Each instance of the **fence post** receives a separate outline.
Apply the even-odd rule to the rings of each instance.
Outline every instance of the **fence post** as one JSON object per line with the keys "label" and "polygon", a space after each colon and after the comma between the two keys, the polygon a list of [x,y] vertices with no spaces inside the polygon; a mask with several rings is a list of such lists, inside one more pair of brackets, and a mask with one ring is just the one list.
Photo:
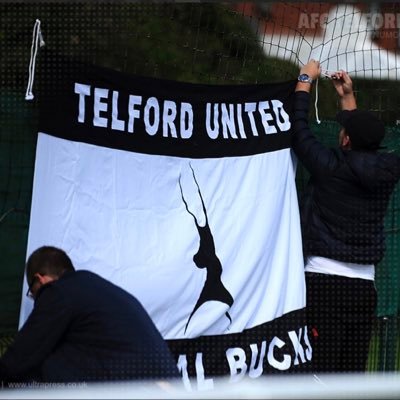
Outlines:
{"label": "fence post", "polygon": [[386,316],[381,318],[380,341],[381,343],[378,370],[384,372],[395,371],[396,358],[397,334],[397,318],[394,316]]}

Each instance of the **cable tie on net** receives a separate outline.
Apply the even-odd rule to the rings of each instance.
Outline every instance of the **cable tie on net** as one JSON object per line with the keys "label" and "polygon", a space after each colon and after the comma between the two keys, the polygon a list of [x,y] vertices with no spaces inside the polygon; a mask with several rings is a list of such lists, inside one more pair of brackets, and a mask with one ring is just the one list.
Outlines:
{"label": "cable tie on net", "polygon": [[319,124],[321,123],[320,118],[319,120],[318,109],[318,83],[319,79],[317,77],[316,84],[316,93],[315,102],[314,107],[315,105],[316,122]]}
{"label": "cable tie on net", "polygon": [[41,31],[40,26],[41,23],[40,20],[36,19],[33,30],[32,38],[31,53],[29,67],[29,74],[27,87],[25,96],[25,100],[32,100],[34,97],[32,90],[33,86],[35,71],[36,59],[39,46],[42,47],[45,45]]}

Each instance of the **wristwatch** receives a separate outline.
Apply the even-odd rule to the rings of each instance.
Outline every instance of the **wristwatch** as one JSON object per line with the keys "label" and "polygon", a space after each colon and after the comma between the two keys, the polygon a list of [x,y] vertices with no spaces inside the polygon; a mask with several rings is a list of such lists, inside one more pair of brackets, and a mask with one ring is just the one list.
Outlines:
{"label": "wristwatch", "polygon": [[298,81],[304,83],[308,83],[312,84],[313,81],[312,78],[310,78],[308,74],[300,74],[298,77]]}

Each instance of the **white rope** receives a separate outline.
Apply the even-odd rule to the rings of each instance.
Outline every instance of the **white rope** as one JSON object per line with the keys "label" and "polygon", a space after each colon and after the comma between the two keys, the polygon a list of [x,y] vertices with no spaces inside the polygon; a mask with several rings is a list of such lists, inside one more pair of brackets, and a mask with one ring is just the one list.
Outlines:
{"label": "white rope", "polygon": [[317,77],[316,84],[316,90],[315,105],[316,122],[319,124],[321,123],[320,118],[319,120],[318,109],[318,83],[319,79]]}
{"label": "white rope", "polygon": [[31,54],[29,66],[29,75],[27,87],[25,96],[25,100],[32,100],[34,97],[32,90],[33,86],[35,71],[35,67],[38,48],[39,46],[42,47],[45,45],[42,35],[40,27],[40,20],[36,19],[33,30],[31,50]]}

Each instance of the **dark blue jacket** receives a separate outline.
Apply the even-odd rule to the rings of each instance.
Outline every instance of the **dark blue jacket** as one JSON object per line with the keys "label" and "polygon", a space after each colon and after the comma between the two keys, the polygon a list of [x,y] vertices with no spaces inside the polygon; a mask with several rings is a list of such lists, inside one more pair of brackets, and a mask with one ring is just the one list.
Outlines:
{"label": "dark blue jacket", "polygon": [[376,264],[382,259],[385,249],[384,218],[391,194],[400,176],[400,158],[394,154],[377,152],[336,149],[330,149],[321,144],[313,135],[308,126],[308,115],[310,96],[307,92],[296,92],[294,110],[294,135],[292,144],[296,155],[310,173],[311,177],[301,202],[301,213],[304,255],[322,256],[341,261],[364,264]]}
{"label": "dark blue jacket", "polygon": [[141,304],[130,294],[97,275],[88,271],[76,271],[64,275],[59,279],[43,286],[38,293],[33,311],[16,337],[15,341],[0,360],[0,377],[7,381],[21,381],[31,377],[46,382],[66,382],[169,378],[178,376],[176,364],[165,342]]}

